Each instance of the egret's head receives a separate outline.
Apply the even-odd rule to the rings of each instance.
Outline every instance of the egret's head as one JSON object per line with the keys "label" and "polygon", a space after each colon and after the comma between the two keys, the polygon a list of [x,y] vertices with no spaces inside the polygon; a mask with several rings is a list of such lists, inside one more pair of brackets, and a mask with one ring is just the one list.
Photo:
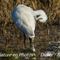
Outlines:
{"label": "egret's head", "polygon": [[36,20],[38,20],[43,23],[46,22],[47,18],[48,18],[46,14],[43,10],[38,10],[38,15],[36,15]]}

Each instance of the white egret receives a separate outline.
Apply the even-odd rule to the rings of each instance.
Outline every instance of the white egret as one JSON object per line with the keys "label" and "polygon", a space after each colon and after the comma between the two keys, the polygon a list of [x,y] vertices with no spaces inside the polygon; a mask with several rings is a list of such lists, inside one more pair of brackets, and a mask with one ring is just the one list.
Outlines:
{"label": "white egret", "polygon": [[19,28],[23,33],[25,38],[24,39],[24,45],[25,43],[26,38],[29,38],[30,42],[30,46],[33,51],[35,51],[34,44],[34,39],[35,35],[34,31],[35,31],[36,20],[40,20],[39,21],[44,23],[45,21],[46,23],[47,17],[46,13],[42,10],[39,10],[35,11],[31,8],[22,4],[20,4],[14,8],[12,12],[12,15],[13,21],[16,25],[18,29]]}

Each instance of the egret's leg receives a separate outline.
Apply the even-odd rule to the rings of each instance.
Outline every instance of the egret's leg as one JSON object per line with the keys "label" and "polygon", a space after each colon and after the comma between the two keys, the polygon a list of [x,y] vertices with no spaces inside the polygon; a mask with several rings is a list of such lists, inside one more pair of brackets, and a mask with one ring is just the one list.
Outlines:
{"label": "egret's leg", "polygon": [[26,37],[24,33],[24,48],[26,48]]}
{"label": "egret's leg", "polygon": [[34,43],[34,39],[33,38],[29,38],[30,42],[30,47],[33,51],[34,52],[35,52]]}

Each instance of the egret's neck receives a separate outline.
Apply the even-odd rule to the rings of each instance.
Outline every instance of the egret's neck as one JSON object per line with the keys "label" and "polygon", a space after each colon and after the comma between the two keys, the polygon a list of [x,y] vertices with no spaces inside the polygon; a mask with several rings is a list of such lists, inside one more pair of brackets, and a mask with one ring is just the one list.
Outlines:
{"label": "egret's neck", "polygon": [[43,11],[45,10],[36,10],[38,11],[34,11],[34,15],[35,19],[40,21],[41,22],[46,22],[47,18],[47,16],[45,12]]}
{"label": "egret's neck", "polygon": [[35,11],[34,12],[34,16],[41,15],[41,11],[39,10]]}

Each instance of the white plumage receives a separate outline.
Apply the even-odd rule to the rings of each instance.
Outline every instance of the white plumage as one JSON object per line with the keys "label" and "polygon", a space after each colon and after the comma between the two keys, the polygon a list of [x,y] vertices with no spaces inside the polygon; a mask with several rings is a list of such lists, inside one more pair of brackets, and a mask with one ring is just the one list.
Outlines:
{"label": "white plumage", "polygon": [[[36,20],[40,20],[39,21],[44,23],[45,21],[46,23],[47,17],[46,13],[42,10],[39,10],[35,11],[31,8],[27,6],[23,5],[20,5],[20,4],[14,8],[12,12],[12,17],[14,22],[19,29],[23,32],[26,37],[30,38],[30,42],[33,42],[32,38],[33,40],[35,36],[34,30],[35,32],[35,28]],[[31,46],[34,51],[34,45],[32,44]]]}

